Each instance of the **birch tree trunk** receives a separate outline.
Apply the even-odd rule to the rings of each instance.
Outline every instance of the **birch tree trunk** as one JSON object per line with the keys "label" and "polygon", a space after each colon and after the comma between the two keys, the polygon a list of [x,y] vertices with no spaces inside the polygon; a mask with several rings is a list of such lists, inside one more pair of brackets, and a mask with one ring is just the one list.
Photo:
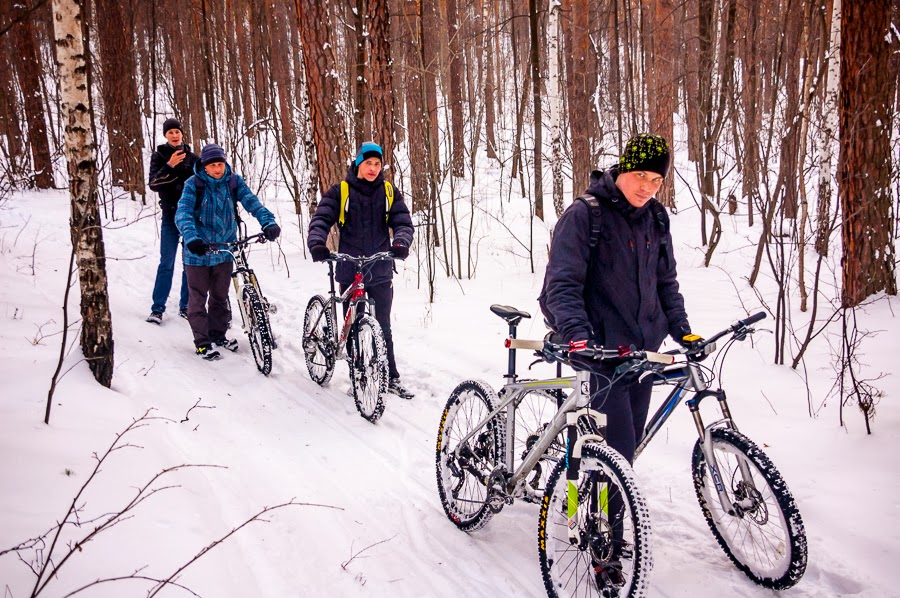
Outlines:
{"label": "birch tree trunk", "polygon": [[559,46],[559,15],[562,3],[558,0],[550,0],[547,30],[547,41],[548,81],[547,90],[550,112],[551,148],[551,166],[553,186],[552,195],[554,208],[557,218],[561,216],[564,208],[563,200],[562,145],[560,119],[562,108],[562,90],[560,86],[559,65],[560,61]]}
{"label": "birch tree trunk", "polygon": [[71,202],[71,236],[78,267],[81,296],[81,349],[95,378],[102,385],[110,387],[113,375],[113,338],[108,297],[104,246],[98,205],[95,138],[90,112],[91,100],[87,81],[86,54],[82,30],[83,0],[53,0],[52,6],[61,106],[65,121],[65,151],[68,167]]}
{"label": "birch tree trunk", "polygon": [[819,143],[819,177],[817,219],[815,247],[818,254],[822,256],[828,256],[832,217],[831,210],[834,143],[838,130],[838,117],[840,69],[841,0],[833,0],[831,15],[829,48],[825,58],[827,62],[825,94],[822,110],[822,125]]}

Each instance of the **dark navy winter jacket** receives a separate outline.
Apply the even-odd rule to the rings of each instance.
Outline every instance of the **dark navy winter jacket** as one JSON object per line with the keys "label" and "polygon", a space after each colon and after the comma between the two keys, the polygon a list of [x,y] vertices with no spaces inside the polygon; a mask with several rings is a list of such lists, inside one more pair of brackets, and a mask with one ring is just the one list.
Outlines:
{"label": "dark navy winter jacket", "polygon": [[[560,218],[555,228],[540,302],[544,314],[566,341],[592,339],[609,348],[634,345],[639,349],[657,350],[668,333],[679,341],[690,329],[678,283],[670,233],[657,223],[647,203],[639,209],[630,205],[615,184],[617,170],[613,168],[598,176],[586,192],[599,199],[601,230],[593,261],[590,254],[590,208],[582,201],[575,201]],[[661,252],[661,240],[668,239]]]}
{"label": "dark navy winter jacket", "polygon": [[164,215],[174,216],[178,203],[183,191],[184,184],[194,173],[194,165],[198,160],[197,156],[192,153],[189,145],[184,144],[183,148],[186,154],[184,159],[180,164],[173,168],[169,166],[168,162],[176,151],[183,146],[174,147],[167,143],[158,146],[156,150],[151,157],[149,172],[149,188],[159,194],[159,203]]}
{"label": "dark navy winter jacket", "polygon": [[[410,247],[414,234],[411,216],[401,194],[395,188],[393,202],[386,219],[386,194],[384,180],[381,172],[373,183],[356,176],[357,166],[351,165],[345,178],[348,184],[349,192],[344,224],[340,231],[339,252],[355,256],[366,256],[389,250],[391,246],[390,229],[393,233],[393,244]],[[316,212],[309,223],[308,246],[325,245],[331,227],[338,222],[340,210],[340,184],[334,184],[322,197]],[[365,277],[365,282],[372,285],[392,279],[392,265],[390,260],[372,263]],[[356,267],[349,263],[342,262],[337,264],[335,278],[339,283],[348,284],[352,282]]]}

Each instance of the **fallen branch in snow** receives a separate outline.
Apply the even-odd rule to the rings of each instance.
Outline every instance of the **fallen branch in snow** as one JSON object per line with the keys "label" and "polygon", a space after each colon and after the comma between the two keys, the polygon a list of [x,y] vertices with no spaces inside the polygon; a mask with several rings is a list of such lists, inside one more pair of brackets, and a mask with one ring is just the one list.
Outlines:
{"label": "fallen branch in snow", "polygon": [[341,564],[342,569],[346,570],[348,565],[355,559],[359,556],[364,552],[375,546],[385,543],[395,538],[398,535],[396,534],[390,538],[385,539],[374,543],[354,553],[352,542],[351,545],[351,558]]}
{"label": "fallen branch in snow", "polygon": [[[100,473],[102,467],[115,452],[127,448],[144,448],[127,440],[129,434],[156,421],[175,421],[169,418],[151,415],[155,410],[151,408],[121,431],[102,455],[94,453],[95,467],[72,499],[63,518],[46,532],[0,551],[0,557],[13,553],[37,577],[29,596],[34,598],[42,594],[50,582],[55,580],[54,589],[66,598],[102,584],[132,580],[153,583],[147,591],[148,598],[154,596],[166,586],[173,586],[196,596],[194,591],[175,580],[184,570],[246,526],[256,521],[269,522],[263,515],[288,506],[311,506],[343,510],[330,505],[298,502],[294,499],[274,506],[264,508],[200,550],[197,554],[165,578],[144,574],[145,565],[130,574],[99,578],[64,594],[65,589],[60,590],[59,572],[71,558],[79,553],[100,534],[135,516],[135,509],[155,494],[181,486],[163,480],[178,471],[193,468],[226,468],[220,465],[202,464],[180,464],[162,469],[136,490],[135,494],[126,504],[115,510],[90,519],[82,518],[85,508],[82,497]],[[63,540],[63,532],[72,528],[79,530],[90,528],[81,538]],[[59,548],[64,543],[68,547],[64,553]],[[191,408],[201,407],[200,400]]]}
{"label": "fallen branch in snow", "polygon": [[184,418],[178,423],[184,423],[189,421],[189,416],[190,412],[196,408],[205,409],[215,409],[215,406],[206,406],[200,405],[201,401],[202,401],[202,397],[197,399],[196,403],[186,412]]}

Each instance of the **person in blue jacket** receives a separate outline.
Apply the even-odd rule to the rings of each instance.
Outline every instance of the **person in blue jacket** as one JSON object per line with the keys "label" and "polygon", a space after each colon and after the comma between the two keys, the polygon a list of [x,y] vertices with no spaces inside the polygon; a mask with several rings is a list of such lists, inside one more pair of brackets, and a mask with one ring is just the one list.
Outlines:
{"label": "person in blue jacket", "polygon": [[[235,198],[259,222],[267,239],[272,242],[279,237],[281,230],[271,212],[265,208],[240,176],[233,172],[227,163],[224,150],[215,143],[203,146],[194,176],[187,180],[174,218],[188,251],[183,252],[189,292],[187,315],[192,331],[197,354],[207,360],[216,360],[221,356],[215,346],[234,351],[239,347],[236,340],[225,338],[229,313],[228,294],[232,270],[232,255],[225,251],[210,251],[210,244],[229,244],[237,240],[237,219]],[[202,196],[198,198],[198,187],[202,188]]]}

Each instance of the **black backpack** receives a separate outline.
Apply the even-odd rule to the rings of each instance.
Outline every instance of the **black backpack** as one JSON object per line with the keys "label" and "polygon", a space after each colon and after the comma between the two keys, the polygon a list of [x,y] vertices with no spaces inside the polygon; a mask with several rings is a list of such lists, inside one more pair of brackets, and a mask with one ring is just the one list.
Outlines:
{"label": "black backpack", "polygon": [[[237,185],[237,176],[233,174],[229,177],[228,186],[232,197],[235,219],[238,224],[242,223],[238,210],[239,203]],[[199,212],[206,186],[204,180],[199,177],[195,177],[195,200],[194,213],[197,214],[197,219],[199,223]]]}

